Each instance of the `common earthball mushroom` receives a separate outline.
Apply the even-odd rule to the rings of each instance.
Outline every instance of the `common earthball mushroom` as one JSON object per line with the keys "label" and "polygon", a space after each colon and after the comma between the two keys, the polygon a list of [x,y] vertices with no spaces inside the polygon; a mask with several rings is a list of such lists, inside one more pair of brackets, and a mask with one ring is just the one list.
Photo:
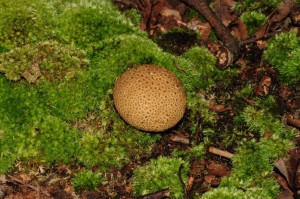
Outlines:
{"label": "common earthball mushroom", "polygon": [[114,103],[117,110],[121,117],[129,124],[138,129],[150,132],[159,132],[164,131],[174,126],[180,121],[184,114],[186,106],[186,97],[185,92],[178,78],[171,72],[164,68],[157,65],[147,64],[132,68],[128,70],[116,80],[113,92]]}

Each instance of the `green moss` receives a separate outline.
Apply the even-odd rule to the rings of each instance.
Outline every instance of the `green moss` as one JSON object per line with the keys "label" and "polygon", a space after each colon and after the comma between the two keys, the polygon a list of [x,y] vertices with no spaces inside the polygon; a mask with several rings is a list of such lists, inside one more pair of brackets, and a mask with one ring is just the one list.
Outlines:
{"label": "green moss", "polygon": [[130,10],[126,10],[122,12],[126,17],[130,19],[130,21],[135,25],[133,26],[139,27],[140,25],[141,19],[142,21],[142,16],[137,10],[133,9],[128,9]]}
{"label": "green moss", "polygon": [[267,15],[266,17],[263,13],[256,11],[245,11],[247,12],[243,12],[243,14],[241,15],[241,19],[247,27],[248,33],[251,37],[256,30],[256,29],[263,25],[266,21],[267,19]]}
{"label": "green moss", "polygon": [[217,115],[209,109],[209,102],[202,93],[193,93],[190,95],[188,95],[188,100],[187,104],[188,112],[184,122],[186,123],[189,128],[188,130],[194,135],[201,133],[199,132],[203,133],[204,137],[203,136],[203,141],[205,145],[210,143],[212,138],[215,136],[214,126],[216,125],[215,115]]}
{"label": "green moss", "polygon": [[171,197],[177,199],[183,198],[184,194],[184,191],[180,182],[178,174],[179,169],[182,163],[183,165],[182,176],[184,183],[187,183],[187,177],[188,167],[187,163],[182,160],[183,159],[177,158],[160,157],[155,160],[151,160],[151,162],[144,166],[137,168],[134,172],[134,176],[132,184],[133,186],[133,194],[137,196],[152,193],[163,189],[170,188],[171,192]]}
{"label": "green moss", "polygon": [[267,45],[267,49],[264,52],[264,57],[279,73],[279,79],[284,83],[293,84],[299,81],[300,67],[299,63],[300,61],[299,55],[300,51],[300,40],[295,33],[289,32],[284,33],[279,34],[281,35],[276,35],[274,39],[270,40]]}
{"label": "green moss", "polygon": [[32,42],[40,41],[47,38],[51,38],[55,36],[56,16],[55,10],[51,6],[51,5],[46,3],[46,1],[32,0],[22,0],[10,1],[0,0],[0,46],[10,49],[14,47],[26,44]]}
{"label": "green moss", "polygon": [[72,179],[72,184],[75,190],[75,191],[80,192],[84,190],[97,190],[97,186],[103,182],[104,181],[100,175],[99,173],[93,173],[92,171],[84,170],[74,175],[74,176]]}
{"label": "green moss", "polygon": [[84,47],[88,46],[91,43],[93,43],[119,35],[124,34],[135,34],[139,32],[138,28],[134,26],[130,20],[122,15],[113,6],[110,1],[84,1],[84,3],[68,4],[65,7],[59,18],[59,29],[61,37],[66,41],[70,43],[74,43],[79,46]]}
{"label": "green moss", "polygon": [[44,79],[50,81],[65,80],[69,80],[75,76],[87,67],[88,62],[85,58],[85,52],[74,47],[66,45],[63,45],[55,41],[48,41],[32,44],[26,44],[21,47],[17,47],[10,51],[6,53],[0,54],[0,72],[4,73],[8,79],[15,81],[24,78],[31,83],[35,83],[39,79]]}
{"label": "green moss", "polygon": [[226,72],[223,71],[219,69],[215,66],[216,62],[216,57],[211,54],[207,48],[203,47],[194,47],[187,51],[184,55],[185,58],[192,62],[195,69],[199,72],[201,80],[202,80],[201,83],[200,88],[201,88],[205,89],[214,84],[222,78]]}

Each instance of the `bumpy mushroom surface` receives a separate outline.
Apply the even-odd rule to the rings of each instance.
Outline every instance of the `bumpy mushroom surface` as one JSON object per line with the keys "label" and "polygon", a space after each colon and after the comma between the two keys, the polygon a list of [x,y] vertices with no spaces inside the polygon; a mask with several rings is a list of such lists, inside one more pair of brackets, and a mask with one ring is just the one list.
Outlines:
{"label": "bumpy mushroom surface", "polygon": [[115,106],[121,117],[128,123],[134,127],[143,131],[156,132],[167,130],[177,124],[184,114],[186,106],[186,97],[185,92],[178,78],[173,73],[162,67],[150,64],[148,65],[143,65],[129,69],[116,80],[113,95]]}

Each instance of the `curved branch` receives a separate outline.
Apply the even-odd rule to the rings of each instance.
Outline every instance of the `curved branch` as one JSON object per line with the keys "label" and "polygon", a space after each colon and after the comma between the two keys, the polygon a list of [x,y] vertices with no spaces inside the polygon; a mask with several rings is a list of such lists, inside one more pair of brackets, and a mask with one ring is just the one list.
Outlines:
{"label": "curved branch", "polygon": [[[234,38],[229,30],[225,26],[215,13],[213,12],[209,6],[207,1],[205,0],[180,0],[195,10],[207,19],[211,26],[215,28],[216,33],[218,37],[224,44],[224,45],[228,50],[228,51],[232,54],[227,56],[229,56],[230,63],[228,63],[225,67],[229,65],[238,58],[239,52],[239,45],[238,41]],[[219,55],[218,58],[220,59],[225,56],[221,54],[221,58]]]}

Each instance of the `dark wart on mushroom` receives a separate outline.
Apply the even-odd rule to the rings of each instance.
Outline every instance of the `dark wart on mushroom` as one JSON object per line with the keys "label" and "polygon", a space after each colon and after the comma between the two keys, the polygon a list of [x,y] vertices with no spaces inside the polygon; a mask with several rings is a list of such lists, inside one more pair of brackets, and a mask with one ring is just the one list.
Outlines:
{"label": "dark wart on mushroom", "polygon": [[143,131],[156,132],[164,131],[176,125],[180,121],[184,114],[186,106],[186,97],[185,92],[178,78],[173,73],[162,67],[150,64],[148,65],[143,65],[129,69],[124,74],[117,78],[113,93],[114,103],[117,110],[121,117],[128,123],[134,127]]}

